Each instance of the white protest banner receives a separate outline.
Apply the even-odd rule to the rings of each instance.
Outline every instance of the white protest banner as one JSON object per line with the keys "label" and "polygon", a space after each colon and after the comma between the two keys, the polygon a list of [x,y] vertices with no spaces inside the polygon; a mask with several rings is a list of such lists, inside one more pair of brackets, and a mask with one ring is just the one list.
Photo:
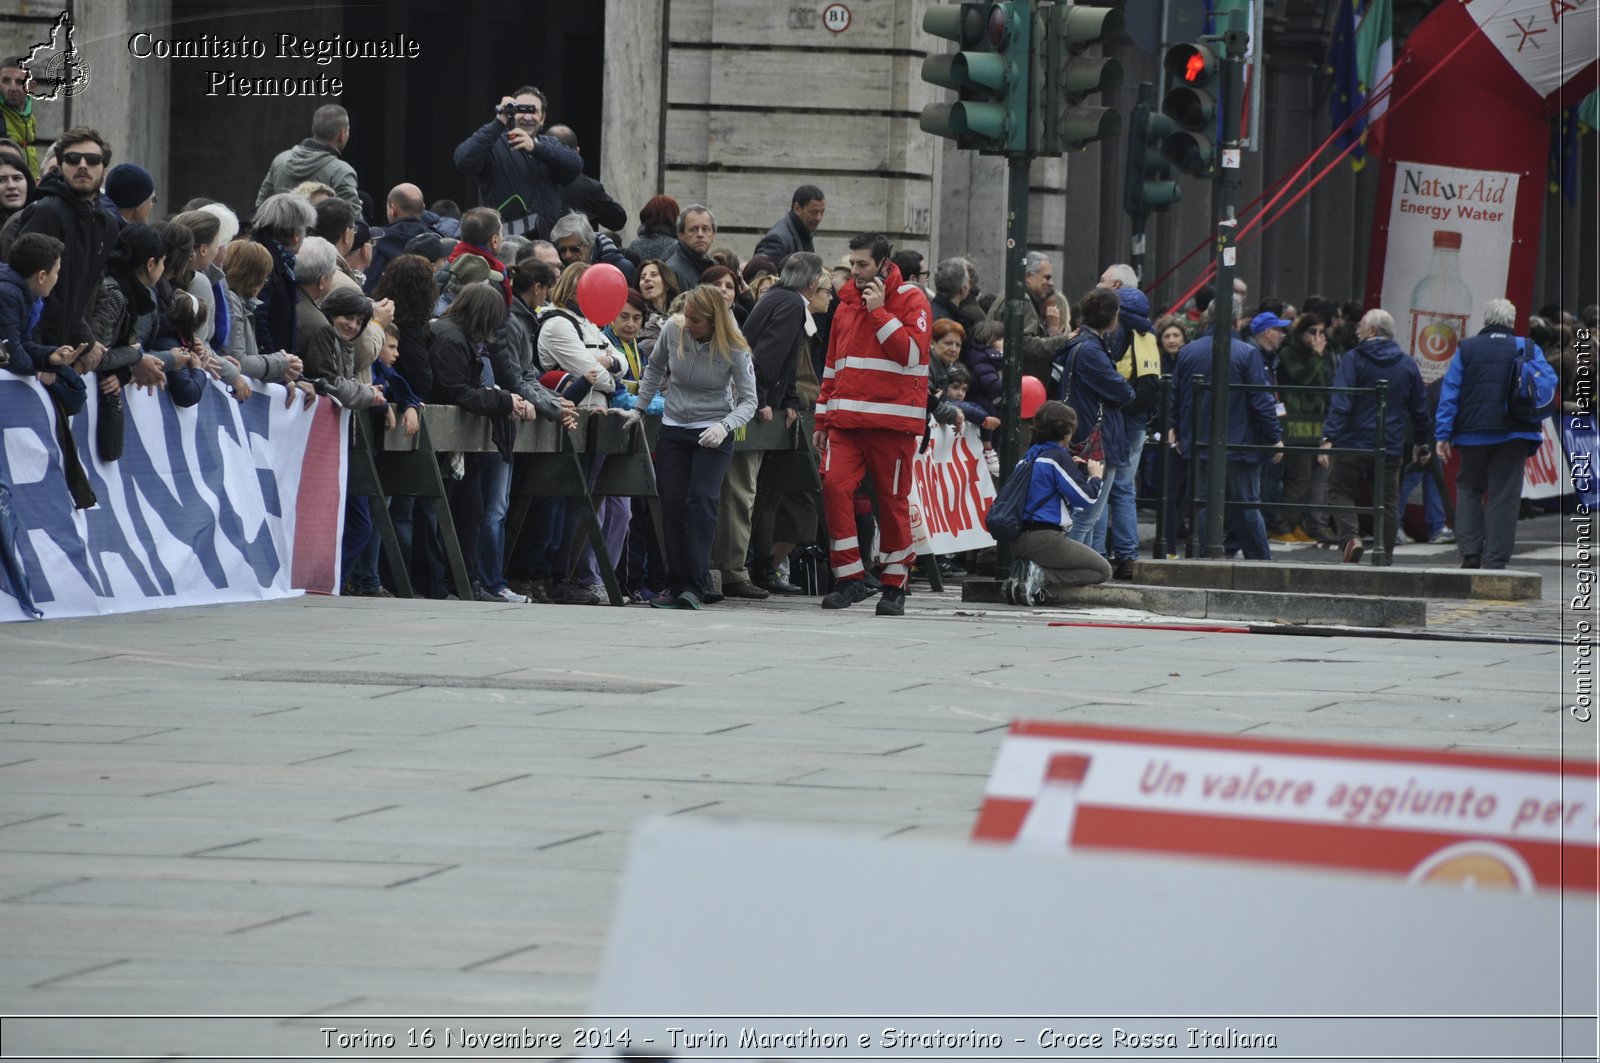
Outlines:
{"label": "white protest banner", "polygon": [[[0,475],[9,484],[18,523],[16,544],[33,599],[47,619],[186,605],[289,597],[303,590],[333,592],[337,586],[343,520],[348,415],[324,398],[305,411],[298,400],[286,408],[284,387],[258,384],[251,398],[239,405],[218,383],[206,388],[198,405],[178,409],[164,392],[153,396],[133,388],[124,389],[125,423],[123,456],[110,463],[97,459],[97,396],[69,424],[97,504],[87,510],[74,510],[56,434],[56,411],[45,390],[33,379],[0,371]],[[8,579],[0,568],[0,621],[25,618]]]}
{"label": "white protest banner", "polygon": [[1059,849],[1195,856],[1380,872],[1422,880],[1507,888],[1597,890],[1599,774],[1594,764],[1519,756],[1428,751],[1013,721],[989,779],[974,839],[1039,844]]}
{"label": "white protest banner", "polygon": [[1543,438],[1537,451],[1526,459],[1522,498],[1534,500],[1560,497],[1574,491],[1574,481],[1554,418],[1546,418],[1542,425]]}
{"label": "white protest banner", "polygon": [[1397,161],[1393,199],[1389,218],[1382,304],[1395,318],[1396,341],[1413,355],[1426,384],[1444,375],[1460,340],[1481,328],[1483,307],[1489,300],[1505,296],[1514,229],[1513,223],[1519,174],[1465,169]]}
{"label": "white protest banner", "polygon": [[914,458],[910,505],[913,546],[918,555],[945,554],[994,546],[995,542],[983,522],[997,493],[984,458],[978,430],[969,423],[959,435],[949,426],[930,424],[930,445]]}

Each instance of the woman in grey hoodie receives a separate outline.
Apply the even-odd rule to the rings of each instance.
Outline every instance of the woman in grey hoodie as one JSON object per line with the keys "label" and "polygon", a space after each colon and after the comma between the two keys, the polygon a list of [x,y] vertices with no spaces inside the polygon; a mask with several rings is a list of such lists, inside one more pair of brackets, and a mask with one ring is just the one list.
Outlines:
{"label": "woman in grey hoodie", "polygon": [[734,431],[747,423],[756,410],[755,372],[748,346],[717,288],[702,285],[688,292],[682,316],[669,319],[651,353],[634,409],[624,415],[635,422],[657,392],[665,392],[665,406],[657,445],[655,466],[667,556],[669,592],[651,604],[663,608],[699,609],[709,588],[709,563],[722,483],[732,458]]}

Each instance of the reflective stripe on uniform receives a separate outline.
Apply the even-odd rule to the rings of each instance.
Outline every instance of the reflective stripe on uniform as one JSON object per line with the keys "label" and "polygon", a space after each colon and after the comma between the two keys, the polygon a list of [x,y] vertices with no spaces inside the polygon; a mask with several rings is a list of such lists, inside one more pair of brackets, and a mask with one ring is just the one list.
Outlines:
{"label": "reflective stripe on uniform", "polygon": [[845,411],[912,418],[920,422],[925,421],[927,417],[926,405],[909,405],[840,398],[834,398],[829,405],[829,411]]}

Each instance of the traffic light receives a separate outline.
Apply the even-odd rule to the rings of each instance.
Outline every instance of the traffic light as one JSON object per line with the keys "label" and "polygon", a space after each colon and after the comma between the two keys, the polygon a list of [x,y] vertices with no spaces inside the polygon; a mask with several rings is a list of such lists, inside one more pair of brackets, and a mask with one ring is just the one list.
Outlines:
{"label": "traffic light", "polygon": [[1216,46],[1203,40],[1197,42],[1174,45],[1167,51],[1164,62],[1170,86],[1162,102],[1162,112],[1179,127],[1162,140],[1161,153],[1171,165],[1192,176],[1205,176],[1213,167],[1217,129],[1217,100],[1219,93],[1220,54]]}
{"label": "traffic light", "polygon": [[1121,64],[1114,58],[1084,54],[1089,47],[1122,39],[1125,35],[1123,15],[1118,9],[1075,5],[1060,1],[1045,9],[1044,24],[1046,37],[1042,79],[1035,73],[1045,114],[1039,141],[1035,146],[1038,153],[1051,155],[1082,148],[1090,143],[1119,135],[1122,130],[1121,114],[1110,108],[1083,103],[1089,95],[1118,87],[1124,82]]}
{"label": "traffic light", "polygon": [[1028,68],[1032,19],[1028,0],[1012,0],[1002,3],[966,3],[928,7],[924,15],[923,30],[956,43],[959,50],[953,54],[930,56],[923,61],[922,80],[957,91],[957,103],[928,104],[923,110],[919,124],[924,131],[955,140],[959,146],[984,151],[1022,153],[1028,148]]}
{"label": "traffic light", "polygon": [[1170,164],[1161,152],[1164,141],[1177,130],[1177,125],[1171,118],[1153,111],[1151,104],[1153,89],[1148,82],[1140,85],[1138,101],[1130,115],[1126,174],[1125,209],[1130,215],[1141,216],[1153,211],[1162,211],[1182,198],[1181,188],[1171,177]]}

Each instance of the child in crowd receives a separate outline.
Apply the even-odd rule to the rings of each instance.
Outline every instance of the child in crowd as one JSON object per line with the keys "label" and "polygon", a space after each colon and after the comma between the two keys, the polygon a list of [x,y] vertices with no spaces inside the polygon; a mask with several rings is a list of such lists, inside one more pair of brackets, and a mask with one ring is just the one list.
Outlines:
{"label": "child in crowd", "polygon": [[997,321],[983,321],[974,326],[965,356],[966,363],[972,374],[972,382],[968,395],[969,400],[981,407],[991,416],[999,416],[1004,390],[1004,325]]}
{"label": "child in crowd", "polygon": [[45,298],[53,291],[60,276],[63,241],[42,233],[29,233],[16,238],[5,263],[0,263],[0,367],[15,373],[36,376],[40,384],[46,387],[68,417],[80,411],[86,403],[86,386],[71,364],[87,347],[63,346],[53,348],[30,339],[42,314]]}
{"label": "child in crowd", "polygon": [[385,416],[385,428],[390,431],[397,426],[396,405],[402,410],[398,423],[402,424],[407,437],[414,437],[419,429],[420,411],[424,405],[404,378],[393,368],[399,356],[399,328],[392,321],[384,327],[384,343],[378,359],[372,366],[372,382],[382,389],[388,404]]}
{"label": "child in crowd", "polygon": [[977,427],[983,444],[985,461],[992,476],[998,479],[1000,469],[998,457],[993,445],[994,430],[1000,426],[1000,419],[977,403],[968,400],[972,378],[970,371],[964,366],[958,364],[950,367],[943,397],[945,401],[961,410],[967,422]]}
{"label": "child in crowd", "polygon": [[[186,290],[179,289],[175,292],[159,327],[156,350],[171,350],[172,366],[166,369],[166,390],[175,405],[181,408],[196,405],[201,399],[208,382],[212,355],[195,336],[207,318],[207,307]],[[249,397],[246,390],[242,397]]]}

